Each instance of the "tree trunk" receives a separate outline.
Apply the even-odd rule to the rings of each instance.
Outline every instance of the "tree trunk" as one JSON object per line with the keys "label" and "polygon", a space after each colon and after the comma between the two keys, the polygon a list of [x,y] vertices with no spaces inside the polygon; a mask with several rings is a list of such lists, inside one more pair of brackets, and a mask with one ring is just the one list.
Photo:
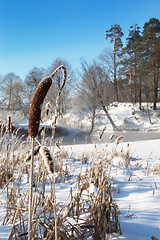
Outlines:
{"label": "tree trunk", "polygon": [[147,100],[147,111],[150,124],[152,125],[152,123],[149,109],[148,102],[148,98]]}
{"label": "tree trunk", "polygon": [[94,105],[92,109],[92,114],[91,125],[91,129],[89,135],[89,137],[92,133],[94,128],[95,118],[95,114],[96,108]]}
{"label": "tree trunk", "polygon": [[114,37],[114,100],[117,101],[119,100],[118,95],[117,79],[116,76],[116,40]]}
{"label": "tree trunk", "polygon": [[9,96],[8,109],[9,111],[11,107],[11,92],[10,90]]}
{"label": "tree trunk", "polygon": [[130,63],[129,76],[129,80],[130,90],[130,94],[131,102],[133,102],[133,86],[132,77],[132,73],[131,60],[131,53],[130,56]]}
{"label": "tree trunk", "polygon": [[157,110],[157,106],[156,103],[157,105],[158,91],[158,84],[156,78],[155,68],[153,64],[152,72],[152,76],[153,88],[153,110]]}
{"label": "tree trunk", "polygon": [[[139,87],[138,91],[139,97],[139,110],[143,109],[142,108],[141,106],[142,102],[142,83],[140,71],[140,68],[138,68],[138,77]],[[140,61],[138,58],[138,66],[140,66]]]}
{"label": "tree trunk", "polygon": [[105,106],[106,105],[102,105],[102,109],[103,109],[105,113],[113,128],[113,130],[116,130],[116,126],[108,112]]}
{"label": "tree trunk", "polygon": [[135,53],[135,59],[134,68],[135,72],[134,81],[134,87],[135,95],[135,100],[134,101],[136,104],[137,100],[137,58]]}
{"label": "tree trunk", "polygon": [[139,87],[139,110],[143,109],[142,108],[141,103],[142,105],[142,95],[141,84]]}
{"label": "tree trunk", "polygon": [[157,110],[157,105],[156,107],[158,96],[158,82],[156,78],[156,68],[155,64],[156,66],[155,62],[156,64],[155,55],[155,51],[156,49],[154,41],[154,35],[153,37],[152,52],[152,76],[153,92],[153,110]]}

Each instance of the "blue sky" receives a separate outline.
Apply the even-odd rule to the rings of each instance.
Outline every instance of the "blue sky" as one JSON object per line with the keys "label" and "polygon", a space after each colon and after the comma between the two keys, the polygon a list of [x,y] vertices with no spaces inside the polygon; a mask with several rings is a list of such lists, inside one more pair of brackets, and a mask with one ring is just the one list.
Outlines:
{"label": "blue sky", "polygon": [[39,67],[49,67],[55,59],[59,57],[68,61],[75,70],[80,68],[80,59],[83,58],[89,61],[96,59],[101,54],[102,50],[110,45],[109,40],[105,40],[105,31],[109,29],[111,25],[119,24],[125,34],[123,40],[128,36],[129,27],[137,23],[143,31],[143,24],[153,17],[160,19],[160,1],[158,0],[99,0],[0,0],[0,75],[4,75],[10,72],[13,72],[21,77],[23,81],[27,74],[34,66]]}

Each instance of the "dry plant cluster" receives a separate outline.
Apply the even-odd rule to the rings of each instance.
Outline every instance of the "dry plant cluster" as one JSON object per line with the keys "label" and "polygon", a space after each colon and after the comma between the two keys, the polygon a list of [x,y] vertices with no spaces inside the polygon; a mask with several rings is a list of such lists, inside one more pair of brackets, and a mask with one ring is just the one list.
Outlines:
{"label": "dry plant cluster", "polygon": [[[64,204],[56,202],[57,224],[57,239],[91,239],[105,239],[106,234],[116,232],[121,234],[121,230],[119,220],[119,210],[113,198],[113,191],[112,184],[109,177],[110,175],[111,166],[108,161],[99,161],[98,155],[92,157],[88,156],[77,159],[70,157],[59,144],[54,142],[51,149],[48,140],[44,136],[44,131],[41,137],[44,147],[37,145],[34,152],[34,171],[32,184],[33,188],[32,228],[33,232],[32,239],[55,239],[55,222],[54,205],[55,199],[54,192],[54,183],[66,184],[76,185],[76,189],[71,188],[67,199]],[[1,184],[1,189],[0,194],[6,194],[6,202],[1,203],[1,208],[5,209],[6,214],[3,221],[3,225],[12,224],[11,230],[9,235],[9,239],[28,239],[28,218],[29,180],[30,170],[29,166],[31,158],[30,148],[31,140],[29,137],[23,141],[16,136],[16,132],[10,133],[6,130],[1,137],[1,173],[3,173],[0,178]],[[48,170],[45,157],[49,160],[53,160],[55,168],[54,173],[55,179],[55,183],[52,178],[52,167]],[[74,175],[75,162],[78,162],[81,167],[78,175]],[[97,191],[94,193],[90,192],[90,186],[94,186]],[[40,154],[41,150],[44,153]],[[6,169],[6,163],[8,167]]]}
{"label": "dry plant cluster", "polygon": [[[123,157],[124,160],[120,167],[129,168],[130,155],[129,150],[129,144],[126,152],[123,151],[117,152],[117,137],[115,141],[115,147],[112,152],[107,154],[104,148],[101,152],[96,151],[96,144],[95,146],[95,154],[87,156],[82,155],[82,157],[78,159],[70,155],[65,151],[60,142],[48,140],[45,136],[45,131],[41,131],[41,145],[36,144],[34,152],[34,169],[32,186],[33,188],[32,228],[33,232],[32,239],[55,239],[55,217],[54,208],[55,198],[54,189],[56,184],[71,185],[70,191],[66,200],[63,204],[59,202],[56,203],[57,231],[57,240],[74,239],[105,239],[107,233],[117,233],[122,234],[119,218],[119,210],[116,203],[113,198],[113,192],[119,190],[114,188],[114,183],[110,176],[112,165],[112,159],[116,156]],[[0,165],[1,171],[0,180],[1,186],[0,195],[6,195],[6,201],[0,203],[0,208],[5,209],[5,214],[3,224],[12,226],[9,235],[9,239],[28,239],[28,210],[30,165],[31,155],[30,149],[31,141],[29,137],[24,140],[17,137],[17,131],[10,132],[2,126],[1,131],[1,159]],[[158,168],[153,169],[148,165],[146,169],[146,174],[150,174],[153,171],[158,171]],[[52,165],[46,164],[47,159],[49,161],[53,160],[54,166],[54,171]],[[79,165],[79,173],[74,173],[76,165]],[[53,183],[53,171],[55,178]],[[90,190],[93,186],[95,191]]]}

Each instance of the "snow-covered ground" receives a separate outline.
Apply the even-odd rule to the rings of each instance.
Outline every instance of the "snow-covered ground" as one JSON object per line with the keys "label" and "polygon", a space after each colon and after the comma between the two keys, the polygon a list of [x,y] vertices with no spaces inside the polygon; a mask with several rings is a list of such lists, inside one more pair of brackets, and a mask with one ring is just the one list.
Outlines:
{"label": "snow-covered ground", "polygon": [[[134,130],[149,131],[160,130],[160,105],[158,102],[157,106],[157,110],[155,111],[153,110],[152,105],[153,104],[149,104],[147,109],[147,104],[145,103],[142,104],[142,110],[139,110],[139,104],[125,103],[113,103],[108,106],[108,111],[114,122],[117,128],[121,130]],[[69,124],[69,125],[73,127],[77,126],[80,128],[89,130],[91,126],[91,112],[87,111],[85,113],[81,111],[82,112],[80,112],[73,108],[73,109],[66,114],[64,122]],[[100,109],[96,111],[95,126],[95,130],[102,130],[104,126],[106,126],[106,130],[104,131],[112,131],[112,127],[103,110]],[[150,115],[150,119],[149,121],[149,117]]]}
{"label": "snow-covered ground", "polygon": [[87,155],[91,155],[95,152],[100,152],[105,151],[108,153],[112,152],[115,147],[117,148],[116,150],[120,153],[122,149],[126,152],[129,144],[130,159],[128,168],[123,166],[124,158],[119,155],[113,158],[113,164],[111,176],[114,179],[116,191],[114,194],[114,198],[117,203],[120,210],[120,220],[122,231],[122,236],[114,234],[107,239],[148,240],[153,236],[160,239],[160,207],[159,203],[160,197],[160,175],[156,174],[157,173],[153,174],[153,170],[158,170],[158,164],[160,168],[160,140],[149,140],[147,141],[141,141],[125,143],[121,143],[116,147],[114,143],[108,144],[107,147],[103,144],[96,144],[96,150],[94,145],[85,145],[69,146],[65,147],[70,153],[74,152],[80,156],[83,152]]}
{"label": "snow-covered ground", "polygon": [[[141,240],[160,239],[160,206],[159,202],[160,198],[160,136],[158,137],[160,126],[160,108],[155,112],[150,108],[151,125],[148,116],[148,112],[144,104],[144,111],[138,110],[138,105],[121,103],[117,105],[115,104],[109,107],[109,111],[117,127],[126,130],[138,130],[143,132],[150,131],[157,131],[157,139],[138,141],[120,141],[119,145],[115,144],[115,136],[111,142],[108,137],[105,143],[100,142],[96,144],[67,145],[61,147],[67,152],[69,160],[79,159],[83,156],[89,158],[97,155],[97,162],[101,154],[103,161],[112,161],[112,166],[110,178],[114,185],[115,190],[113,196],[119,208],[120,212],[119,218],[122,232],[122,235],[114,234],[106,236],[106,239],[116,240],[120,239],[131,240]],[[72,111],[65,116],[64,122],[68,123],[67,125],[71,127],[89,130],[90,126],[90,114],[86,115],[73,111]],[[0,239],[7,239],[12,225],[2,225],[5,212],[3,205],[6,197],[6,192],[4,191],[0,196]],[[71,181],[61,184],[56,183],[56,192],[57,202],[64,202],[68,195],[71,187],[74,188],[76,182]],[[94,134],[102,130],[105,125],[106,127],[106,132],[110,132],[112,130],[111,126],[103,112],[99,110],[97,113]],[[81,165],[79,161],[74,161],[73,168],[70,170],[75,177],[82,170]],[[15,124],[20,125],[22,117],[14,115],[12,119]],[[23,124],[27,126],[27,120],[23,119]],[[129,154],[126,163],[125,153]],[[1,119],[5,119],[2,113],[0,115]],[[44,123],[50,124],[50,120]],[[84,172],[86,166],[84,164],[83,170]],[[70,137],[72,137],[72,131],[71,129]],[[123,132],[121,132],[121,136],[123,136]]]}
{"label": "snow-covered ground", "polygon": [[[152,131],[160,131],[160,103],[157,104],[157,109],[155,112],[152,107],[152,104],[148,104],[148,109],[146,103],[142,103],[142,110],[139,110],[139,104],[127,103],[113,103],[108,106],[108,111],[118,129],[123,130],[129,130]],[[91,126],[91,113],[89,110],[83,111],[75,106],[61,119],[60,118],[59,124],[62,125],[87,131],[89,131]],[[27,129],[28,121],[21,113],[17,112],[12,112],[4,111],[0,110],[0,121],[3,123],[7,122],[7,117],[10,115],[12,119],[13,125],[20,126]],[[105,125],[106,127],[106,131],[112,131],[112,127],[103,110],[99,109],[96,111],[95,126],[94,130],[97,131],[102,130]],[[42,116],[42,124],[46,125],[51,126],[52,121],[54,120],[54,115],[53,117],[51,113],[48,117]],[[149,118],[150,115],[150,120]]]}

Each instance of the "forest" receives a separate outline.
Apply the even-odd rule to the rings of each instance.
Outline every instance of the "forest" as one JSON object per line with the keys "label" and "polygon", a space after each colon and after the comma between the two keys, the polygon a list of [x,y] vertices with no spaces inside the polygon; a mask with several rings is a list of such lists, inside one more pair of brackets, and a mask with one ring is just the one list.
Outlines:
{"label": "forest", "polygon": [[[97,58],[91,62],[87,62],[85,59],[81,59],[81,68],[78,73],[74,71],[72,67],[68,61],[61,58],[55,59],[52,64],[45,69],[43,68],[33,67],[23,80],[12,71],[4,76],[0,76],[1,89],[0,90],[0,97],[1,109],[12,110],[14,111],[21,110],[26,117],[28,116],[30,104],[35,90],[41,79],[48,75],[50,75],[56,67],[63,64],[67,70],[67,79],[65,87],[60,99],[58,110],[59,117],[62,117],[73,104],[83,108],[89,107],[94,113],[97,107],[101,106],[105,110],[107,110],[107,105],[112,102],[128,102],[139,103],[139,109],[141,109],[141,102],[149,102],[153,104],[153,109],[157,110],[157,103],[160,99],[159,93],[160,87],[160,20],[156,18],[151,18],[149,21],[144,23],[143,30],[136,24],[130,27],[128,35],[125,41],[122,39],[124,35],[120,25],[118,24],[112,25],[104,34],[106,40],[106,48],[101,52]],[[46,101],[51,103],[54,112],[55,100],[61,85],[62,78],[61,73],[58,73],[53,80],[53,86],[48,93]]]}

